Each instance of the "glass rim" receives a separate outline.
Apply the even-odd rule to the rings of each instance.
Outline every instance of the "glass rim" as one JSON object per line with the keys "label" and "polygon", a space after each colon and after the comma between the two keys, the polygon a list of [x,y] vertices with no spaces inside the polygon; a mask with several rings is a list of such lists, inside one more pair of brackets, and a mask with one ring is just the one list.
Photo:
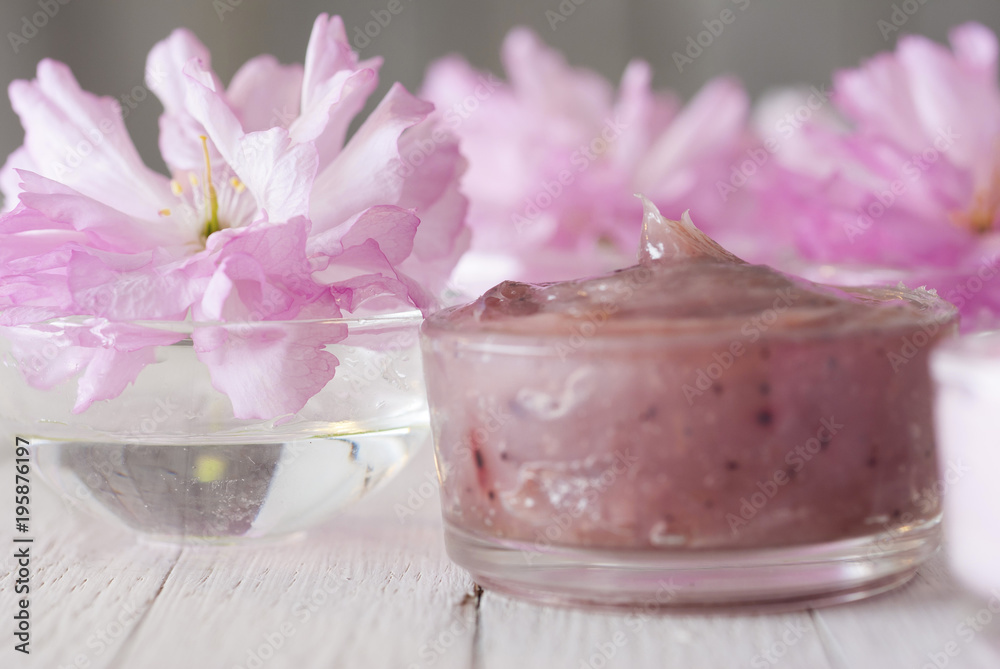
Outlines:
{"label": "glass rim", "polygon": [[[631,347],[670,347],[675,345],[738,342],[754,344],[760,341],[824,339],[832,335],[846,337],[880,331],[890,332],[915,329],[924,330],[935,324],[939,330],[959,325],[959,309],[939,296],[921,296],[922,310],[911,319],[885,323],[871,322],[831,323],[827,320],[791,328],[778,327],[764,324],[756,329],[758,337],[752,338],[744,333],[745,325],[753,322],[753,317],[745,314],[736,316],[635,320],[636,325],[653,325],[644,329],[621,327],[621,321],[614,331],[603,331],[588,318],[566,318],[566,329],[535,332],[505,330],[501,328],[466,329],[455,327],[443,320],[446,315],[462,307],[449,307],[427,317],[420,328],[421,336],[430,341],[447,339],[462,340],[462,348],[470,350],[550,350],[577,336],[603,347],[613,348],[617,345]],[[589,334],[582,331],[584,326],[594,326],[595,331]],[[669,322],[670,328],[662,327]],[[886,287],[874,286],[878,290]]]}
{"label": "glass rim", "polygon": [[402,310],[335,318],[285,319],[281,320],[251,319],[227,321],[209,321],[154,319],[129,319],[119,320],[97,315],[75,315],[59,316],[48,319],[11,325],[0,324],[0,329],[35,328],[41,326],[90,328],[106,325],[117,325],[132,326],[153,330],[183,333],[205,328],[245,328],[288,327],[318,325],[330,326],[337,325],[346,325],[356,327],[373,327],[398,324],[420,324],[424,319],[424,315],[416,306]]}

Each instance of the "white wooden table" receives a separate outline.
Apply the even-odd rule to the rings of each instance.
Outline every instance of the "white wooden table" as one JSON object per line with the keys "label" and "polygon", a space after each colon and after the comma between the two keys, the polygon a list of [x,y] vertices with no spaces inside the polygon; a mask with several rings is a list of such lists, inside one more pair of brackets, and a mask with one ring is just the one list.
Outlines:
{"label": "white wooden table", "polygon": [[[402,669],[422,667],[545,669],[781,667],[811,669],[922,669],[926,667],[1000,669],[1000,612],[977,630],[962,624],[986,609],[988,602],[963,592],[951,580],[941,558],[932,561],[903,589],[863,602],[795,613],[720,615],[610,613],[534,606],[477,588],[469,576],[449,562],[443,548],[437,495],[423,499],[434,466],[426,450],[389,486],[299,542],[217,548],[138,545],[128,533],[75,512],[36,481],[33,501],[31,624],[30,656],[15,652],[12,620],[17,604],[13,533],[13,462],[0,459],[0,620],[0,669],[118,668],[123,669],[193,668]],[[393,508],[409,499],[418,512],[401,521]]]}

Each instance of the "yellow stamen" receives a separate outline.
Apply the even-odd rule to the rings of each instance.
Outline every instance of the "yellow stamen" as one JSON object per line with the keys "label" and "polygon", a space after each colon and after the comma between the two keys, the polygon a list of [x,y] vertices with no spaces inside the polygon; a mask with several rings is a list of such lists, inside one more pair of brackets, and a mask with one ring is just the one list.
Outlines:
{"label": "yellow stamen", "polygon": [[237,177],[233,177],[230,179],[230,183],[237,193],[241,193],[245,191],[246,187]]}
{"label": "yellow stamen", "polygon": [[166,217],[171,215],[171,210],[168,208],[164,208],[166,209],[162,209],[157,213],[162,217]]}
{"label": "yellow stamen", "polygon": [[207,237],[221,229],[218,214],[218,202],[217,193],[212,180],[212,175],[209,150],[206,136],[200,136],[202,143],[206,166],[205,182],[206,223],[204,236]]}
{"label": "yellow stamen", "polygon": [[993,170],[988,183],[978,187],[971,207],[967,210],[952,213],[952,220],[958,225],[969,229],[976,234],[985,234],[992,231],[994,227],[994,221],[1000,211],[1000,139],[995,144],[994,152],[995,156]]}
{"label": "yellow stamen", "polygon": [[175,180],[171,180],[170,184],[172,193],[176,196],[182,195],[183,189],[179,182]]}
{"label": "yellow stamen", "polygon": [[193,187],[197,187],[199,185],[199,181],[196,175],[192,173],[188,173],[188,178],[190,183]]}

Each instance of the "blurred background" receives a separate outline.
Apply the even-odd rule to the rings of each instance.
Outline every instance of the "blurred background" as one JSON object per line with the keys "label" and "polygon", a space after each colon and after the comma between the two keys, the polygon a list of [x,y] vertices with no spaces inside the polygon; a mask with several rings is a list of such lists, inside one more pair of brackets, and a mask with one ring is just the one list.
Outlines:
{"label": "blurred background", "polygon": [[[355,48],[365,57],[384,56],[381,91],[371,98],[373,105],[393,81],[400,81],[412,91],[418,90],[426,66],[435,58],[458,51],[476,65],[500,73],[499,48],[505,33],[514,25],[532,26],[547,42],[563,50],[572,64],[590,67],[617,81],[627,62],[636,57],[648,60],[655,69],[657,86],[672,88],[687,98],[711,77],[727,72],[741,77],[753,94],[785,84],[822,85],[835,69],[854,65],[877,52],[892,48],[900,34],[919,33],[943,42],[951,26],[974,19],[1000,32],[999,0],[610,0],[356,0],[339,2],[314,0],[173,0],[169,2],[131,2],[127,0],[1,0],[0,13],[3,41],[0,45],[0,82],[32,77],[38,60],[49,56],[70,64],[85,90],[136,101],[126,121],[141,152],[150,165],[164,170],[156,145],[160,103],[151,95],[140,101],[133,88],[142,85],[146,54],[153,44],[179,25],[190,28],[212,49],[215,69],[226,82],[242,63],[256,54],[269,52],[284,62],[302,62],[314,16],[323,11],[342,15]],[[6,100],[0,106],[0,157],[7,155],[23,141],[20,125]],[[689,63],[674,54],[696,55]],[[398,1],[396,15],[386,10]]]}

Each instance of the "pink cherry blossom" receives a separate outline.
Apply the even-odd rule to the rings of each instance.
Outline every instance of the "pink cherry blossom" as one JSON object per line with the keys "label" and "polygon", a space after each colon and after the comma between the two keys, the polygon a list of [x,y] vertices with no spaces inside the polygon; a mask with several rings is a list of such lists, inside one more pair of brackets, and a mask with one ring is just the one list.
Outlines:
{"label": "pink cherry blossom", "polygon": [[[464,223],[466,204],[457,187],[465,167],[454,137],[429,116],[434,108],[396,84],[349,138],[347,129],[377,85],[380,59],[360,61],[349,45],[341,18],[322,15],[315,22],[304,65],[282,65],[270,56],[255,57],[240,69],[226,88],[212,70],[209,52],[191,33],[180,29],[152,49],[147,66],[147,85],[163,102],[159,144],[171,176],[160,175],[144,165],[126,131],[118,102],[82,91],[67,66],[46,59],[40,63],[35,81],[15,81],[10,88],[11,102],[25,129],[25,141],[0,171],[7,212],[0,219],[0,321],[26,360],[42,346],[59,346],[44,370],[29,370],[25,375],[31,385],[46,387],[79,374],[77,411],[119,394],[153,358],[151,347],[173,343],[181,336],[132,323],[141,319],[217,323],[195,330],[193,340],[199,359],[209,367],[215,387],[230,396],[236,417],[265,419],[296,412],[333,377],[338,360],[323,347],[346,337],[346,329],[323,320],[407,308],[431,309],[469,240]],[[419,166],[406,163],[400,151],[431,133],[438,139],[435,156]],[[74,327],[38,326],[44,320],[71,317]],[[265,322],[302,320],[294,329]]]}
{"label": "pink cherry blossom", "polygon": [[559,53],[547,47],[528,29],[515,29],[505,39],[501,55],[508,82],[478,71],[458,57],[448,57],[430,66],[421,94],[436,104],[439,121],[461,137],[461,150],[471,164],[462,184],[470,201],[469,222],[474,231],[472,249],[460,264],[456,281],[473,292],[504,278],[533,281],[567,279],[631,264],[643,213],[634,193],[646,193],[668,216],[679,217],[686,209],[712,234],[743,232],[751,201],[743,192],[729,199],[719,188],[752,141],[745,131],[749,100],[740,85],[727,77],[711,82],[683,109],[672,95],[651,92],[651,67],[638,60],[628,65],[618,89],[594,72],[570,67]]}
{"label": "pink cherry blossom", "polygon": [[982,25],[966,24],[951,31],[951,50],[921,36],[902,37],[895,52],[880,54],[858,68],[835,75],[834,102],[847,123],[813,122],[802,129],[776,158],[789,175],[765,196],[783,203],[792,222],[799,251],[809,259],[841,266],[824,268],[827,279],[848,282],[880,277],[933,288],[961,308],[968,328],[984,313],[1000,311],[1000,90],[997,67],[998,45],[996,36]]}

